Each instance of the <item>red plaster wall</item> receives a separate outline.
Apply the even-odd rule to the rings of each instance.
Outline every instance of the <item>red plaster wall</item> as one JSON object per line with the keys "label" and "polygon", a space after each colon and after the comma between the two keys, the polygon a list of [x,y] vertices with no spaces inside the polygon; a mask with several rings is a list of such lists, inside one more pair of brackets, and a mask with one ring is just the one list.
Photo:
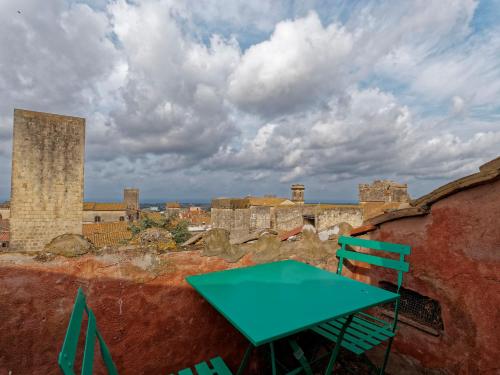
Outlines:
{"label": "red plaster wall", "polygon": [[[165,274],[155,275],[135,267],[129,262],[118,264],[103,263],[91,256],[74,259],[60,259],[54,264],[39,263],[21,264],[0,262],[0,375],[35,374],[59,374],[57,358],[67,327],[77,288],[81,286],[86,294],[88,303],[96,315],[98,326],[109,347],[120,374],[168,374],[220,354],[232,369],[236,370],[247,344],[246,340],[183,280],[188,275],[241,266],[250,264],[245,259],[236,264],[229,264],[220,259],[201,257],[195,252],[173,254],[162,259],[167,263]],[[94,373],[103,373],[101,365]]]}
{"label": "red plaster wall", "polygon": [[[394,347],[395,352],[418,363],[426,368],[439,370],[452,374],[500,374],[500,181],[490,183],[463,191],[435,203],[429,215],[402,219],[382,224],[378,230],[369,234],[372,239],[412,245],[412,253],[409,259],[411,270],[405,276],[403,286],[440,301],[445,330],[440,337],[434,337],[401,323]],[[388,277],[371,271],[375,279]]]}

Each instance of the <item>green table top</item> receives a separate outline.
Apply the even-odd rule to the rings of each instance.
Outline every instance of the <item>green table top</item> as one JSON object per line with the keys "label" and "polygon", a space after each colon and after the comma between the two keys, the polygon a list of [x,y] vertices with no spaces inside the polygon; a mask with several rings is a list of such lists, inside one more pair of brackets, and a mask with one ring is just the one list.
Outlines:
{"label": "green table top", "polygon": [[371,307],[383,303],[395,300],[398,296],[397,294],[369,285],[293,260],[276,262],[186,277],[189,284],[198,292],[254,345],[258,346],[309,328],[323,322]]}

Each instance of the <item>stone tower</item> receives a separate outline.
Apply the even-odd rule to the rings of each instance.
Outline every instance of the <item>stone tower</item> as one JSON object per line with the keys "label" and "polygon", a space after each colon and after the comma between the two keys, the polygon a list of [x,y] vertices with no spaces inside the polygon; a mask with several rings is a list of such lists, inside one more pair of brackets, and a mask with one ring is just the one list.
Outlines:
{"label": "stone tower", "polygon": [[304,192],[305,188],[303,184],[293,184],[291,187],[291,199],[294,203],[299,204],[304,204]]}
{"label": "stone tower", "polygon": [[388,180],[376,180],[371,184],[359,184],[359,200],[363,210],[363,216],[364,220],[377,216],[387,211],[409,207],[410,198],[407,184],[401,184]]}
{"label": "stone tower", "polygon": [[407,184],[400,184],[390,180],[376,180],[371,184],[359,184],[359,201],[364,202],[405,203],[409,203],[410,199],[408,193],[408,188]]}
{"label": "stone tower", "polygon": [[125,188],[123,192],[123,202],[127,205],[127,209],[136,211],[140,209],[139,200],[139,189],[133,188]]}
{"label": "stone tower", "polygon": [[67,233],[82,234],[84,171],[85,119],[74,117],[15,109],[14,116],[10,218],[10,250],[41,251],[47,243],[55,237]]}

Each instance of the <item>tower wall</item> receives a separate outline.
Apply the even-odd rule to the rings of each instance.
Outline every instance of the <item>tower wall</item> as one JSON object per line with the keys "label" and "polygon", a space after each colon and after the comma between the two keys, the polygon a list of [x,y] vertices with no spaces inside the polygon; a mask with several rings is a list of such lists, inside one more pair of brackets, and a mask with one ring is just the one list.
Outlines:
{"label": "tower wall", "polygon": [[10,225],[10,249],[14,251],[40,251],[53,238],[66,233],[82,234],[84,171],[85,119],[74,117],[15,109],[13,139]]}
{"label": "tower wall", "polygon": [[291,187],[291,198],[292,202],[299,204],[303,204],[304,202],[304,192],[305,188],[304,185],[300,184],[293,184]]}
{"label": "tower wall", "polygon": [[139,210],[140,206],[139,205],[139,189],[131,188],[125,188],[123,192],[123,202],[127,205],[127,209],[132,210]]}

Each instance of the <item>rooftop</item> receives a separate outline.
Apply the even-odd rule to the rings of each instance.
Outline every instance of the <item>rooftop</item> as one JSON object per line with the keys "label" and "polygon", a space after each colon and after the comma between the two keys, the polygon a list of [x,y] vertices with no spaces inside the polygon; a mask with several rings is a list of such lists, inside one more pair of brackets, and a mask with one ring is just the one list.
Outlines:
{"label": "rooftop", "polygon": [[125,203],[121,202],[84,202],[83,206],[83,210],[86,211],[123,211],[127,210],[127,206]]}

